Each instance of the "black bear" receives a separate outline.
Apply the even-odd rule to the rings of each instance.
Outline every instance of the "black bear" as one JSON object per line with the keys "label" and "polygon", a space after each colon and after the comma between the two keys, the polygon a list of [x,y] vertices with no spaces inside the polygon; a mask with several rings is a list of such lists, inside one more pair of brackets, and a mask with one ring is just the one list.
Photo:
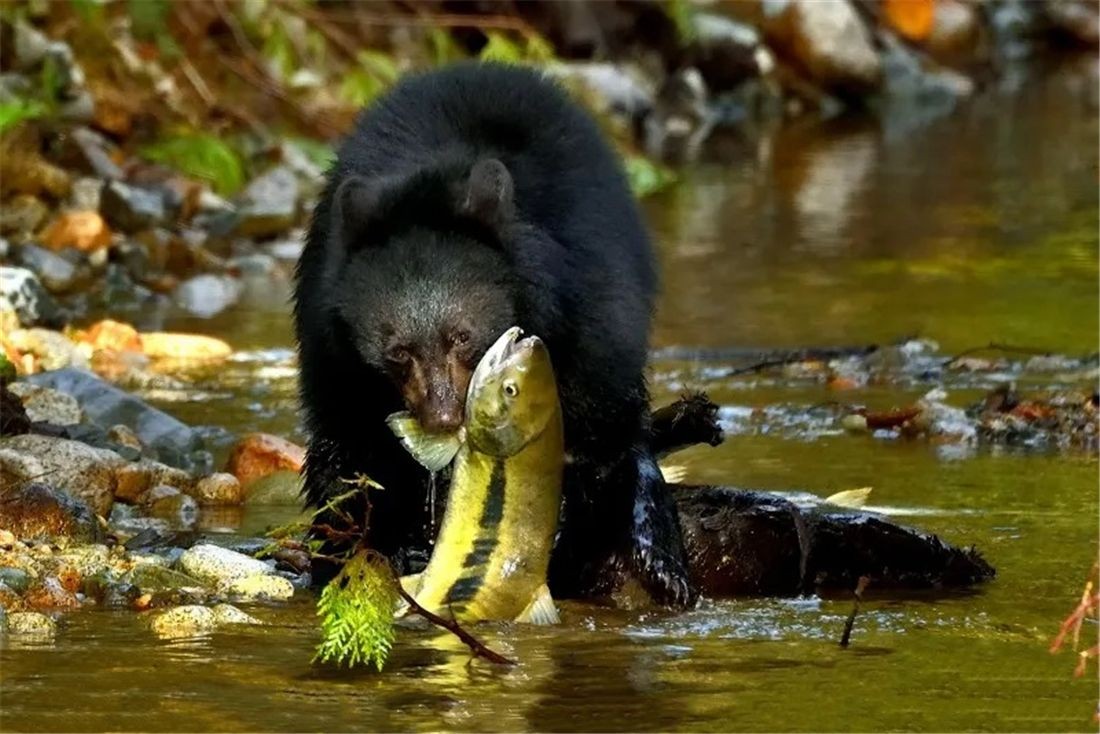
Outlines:
{"label": "black bear", "polygon": [[303,485],[308,503],[317,507],[349,488],[341,481],[362,472],[385,487],[371,493],[368,542],[394,557],[428,546],[431,537],[429,477],[400,446],[384,421],[391,412],[410,409],[429,431],[450,431],[462,423],[467,380],[481,355],[502,331],[515,324],[547,342],[560,386],[568,453],[562,521],[551,565],[551,587],[557,597],[602,594],[625,573],[633,573],[657,601],[685,605],[693,600],[675,508],[649,447],[648,396],[643,372],[657,281],[651,243],[616,156],[592,120],[558,86],[534,70],[494,64],[466,63],[406,78],[366,109],[341,147],[314,215],[297,271],[295,317],[300,353],[300,390],[310,437]]}

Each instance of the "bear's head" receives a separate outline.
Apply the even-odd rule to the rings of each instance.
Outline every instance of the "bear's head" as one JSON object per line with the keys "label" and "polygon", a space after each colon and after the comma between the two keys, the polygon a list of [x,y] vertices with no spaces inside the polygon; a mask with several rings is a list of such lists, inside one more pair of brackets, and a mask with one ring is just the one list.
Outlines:
{"label": "bear's head", "polygon": [[497,159],[484,159],[469,167],[434,168],[401,175],[371,178],[348,176],[338,185],[330,215],[333,219],[325,282],[332,294],[333,318],[337,334],[369,367],[387,376],[400,394],[406,406],[429,432],[449,432],[462,425],[469,378],[481,357],[499,335],[514,324],[516,317],[516,281],[505,243],[514,218],[512,179],[506,167]]}

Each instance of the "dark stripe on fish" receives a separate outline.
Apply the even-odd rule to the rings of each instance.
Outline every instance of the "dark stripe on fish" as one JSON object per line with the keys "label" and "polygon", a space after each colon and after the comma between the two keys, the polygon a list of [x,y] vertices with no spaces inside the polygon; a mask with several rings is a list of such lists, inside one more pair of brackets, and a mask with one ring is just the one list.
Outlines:
{"label": "dark stripe on fish", "polygon": [[463,562],[464,569],[472,569],[484,566],[488,561],[496,547],[498,541],[496,536],[488,538],[479,538],[474,541],[473,549],[466,557]]}
{"label": "dark stripe on fish", "polygon": [[504,462],[498,459],[493,463],[485,505],[480,522],[480,528],[496,530],[503,516],[505,488],[505,469]]}
{"label": "dark stripe on fish", "polygon": [[448,591],[445,599],[445,603],[463,602],[468,601],[474,598],[481,586],[484,579],[482,573],[468,578],[461,578],[454,583]]}
{"label": "dark stripe on fish", "polygon": [[446,594],[445,601],[449,603],[469,601],[476,595],[484,580],[484,568],[497,545],[497,535],[496,531],[503,516],[505,485],[505,469],[503,460],[496,460],[492,467],[485,502],[479,524],[481,529],[492,531],[492,535],[488,537],[480,537],[474,541],[473,548],[464,559],[463,567],[468,570],[477,570],[473,574],[461,578],[454,582]]}

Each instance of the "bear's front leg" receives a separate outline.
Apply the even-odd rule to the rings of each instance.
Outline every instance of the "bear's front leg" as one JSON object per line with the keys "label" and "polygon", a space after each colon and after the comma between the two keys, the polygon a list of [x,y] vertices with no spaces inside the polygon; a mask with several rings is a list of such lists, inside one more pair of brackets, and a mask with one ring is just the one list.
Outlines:
{"label": "bear's front leg", "polygon": [[626,465],[621,468],[627,476],[633,475],[633,496],[631,544],[631,562],[636,577],[646,591],[658,602],[665,605],[685,607],[693,605],[698,595],[690,582],[680,523],[670,487],[666,484],[655,460],[648,448],[637,446],[628,455]]}

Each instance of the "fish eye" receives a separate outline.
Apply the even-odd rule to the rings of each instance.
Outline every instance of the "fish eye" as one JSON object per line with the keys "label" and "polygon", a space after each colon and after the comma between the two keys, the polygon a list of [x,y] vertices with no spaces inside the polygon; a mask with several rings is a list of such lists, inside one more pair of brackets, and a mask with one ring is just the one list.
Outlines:
{"label": "fish eye", "polygon": [[506,380],[503,384],[503,390],[506,396],[510,398],[515,398],[519,393],[518,385],[513,380]]}

